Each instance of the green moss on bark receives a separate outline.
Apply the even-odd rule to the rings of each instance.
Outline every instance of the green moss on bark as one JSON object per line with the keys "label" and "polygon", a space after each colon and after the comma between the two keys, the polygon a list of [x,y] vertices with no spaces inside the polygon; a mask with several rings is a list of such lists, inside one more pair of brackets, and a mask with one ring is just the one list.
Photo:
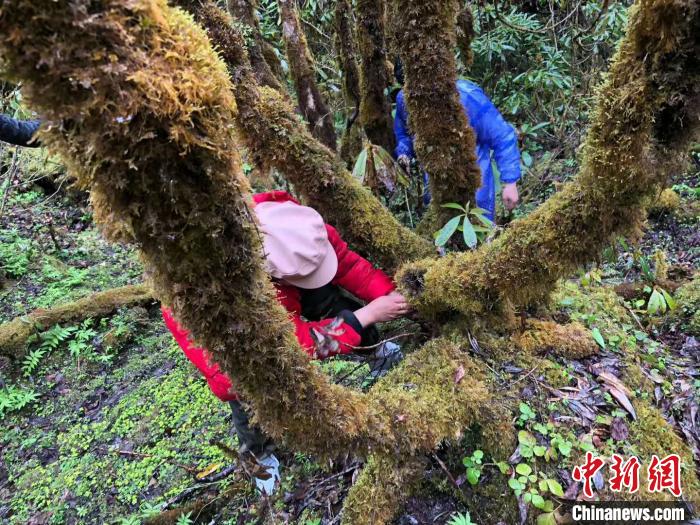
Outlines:
{"label": "green moss on bark", "polygon": [[356,121],[359,115],[361,97],[360,92],[360,75],[356,58],[357,52],[352,21],[352,13],[350,0],[337,0],[334,16],[335,30],[335,45],[338,56],[338,61],[342,74],[343,94],[348,115],[346,122],[345,130],[341,139],[340,156],[350,167],[362,148],[362,133]]}
{"label": "green moss on bark", "polygon": [[227,0],[227,5],[229,12],[233,18],[250,29],[250,35],[246,45],[251,65],[256,79],[258,83],[279,90],[283,89],[280,81],[280,77],[275,71],[280,71],[279,62],[270,44],[262,38],[256,11],[258,3],[254,0]]}
{"label": "green moss on bark", "polygon": [[472,11],[471,4],[465,4],[458,13],[456,24],[456,37],[457,45],[463,65],[468,68],[472,65],[474,57],[471,45],[475,36],[473,16]]}
{"label": "green moss on bark", "polygon": [[430,175],[430,186],[433,198],[431,205],[437,224],[443,225],[451,216],[449,211],[439,206],[447,202],[474,203],[476,190],[481,186],[481,175],[476,156],[476,139],[461,105],[456,87],[457,69],[454,52],[455,46],[455,18],[459,4],[454,0],[437,0],[429,2],[415,2],[408,0],[391,0],[391,25],[396,45],[403,63],[406,77],[405,99],[409,114],[409,125],[415,136],[415,149],[422,166]]}
{"label": "green moss on bark", "polygon": [[421,311],[434,315],[440,311],[455,309],[468,315],[497,312],[506,298],[520,305],[540,298],[551,290],[558,278],[567,276],[580,265],[593,259],[617,235],[637,232],[644,217],[643,205],[666,178],[670,165],[675,165],[688,140],[698,129],[698,86],[700,82],[700,20],[697,1],[645,0],[632,6],[628,29],[615,56],[605,81],[598,91],[596,108],[592,116],[592,125],[583,148],[581,169],[576,178],[529,216],[516,222],[497,240],[475,252],[449,256],[437,261],[424,261],[404,268],[400,276],[404,291],[413,296]]}
{"label": "green moss on bark", "polygon": [[395,139],[393,131],[393,123],[389,101],[386,95],[386,90],[391,84],[390,76],[387,67],[387,62],[384,29],[384,6],[382,0],[357,0],[355,7],[357,19],[357,33],[361,66],[360,73],[360,85],[361,93],[360,116],[361,123],[370,142],[383,148],[392,153],[395,146]]}
{"label": "green moss on bark", "polygon": [[282,22],[282,32],[286,48],[290,71],[297,96],[299,107],[307,122],[312,135],[333,151],[336,147],[336,137],[333,115],[324,100],[317,85],[314,67],[314,59],[308,46],[294,0],[278,0],[279,11]]}

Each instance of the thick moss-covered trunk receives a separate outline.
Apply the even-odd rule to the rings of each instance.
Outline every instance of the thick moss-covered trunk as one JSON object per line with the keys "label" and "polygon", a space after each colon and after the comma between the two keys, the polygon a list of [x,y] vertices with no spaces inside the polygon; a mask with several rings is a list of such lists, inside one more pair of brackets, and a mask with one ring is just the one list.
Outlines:
{"label": "thick moss-covered trunk", "polygon": [[354,248],[376,261],[386,270],[396,269],[400,263],[431,255],[433,249],[431,244],[400,224],[382,204],[350,174],[344,164],[312,137],[304,128],[283,96],[271,89],[258,87],[250,70],[241,36],[228,22],[225,15],[213,3],[188,0],[177,0],[179,5],[194,12],[199,21],[207,30],[212,41],[222,52],[222,56],[229,68],[238,105],[238,112],[235,117],[242,138],[258,164],[264,167],[273,167],[285,175],[303,197],[305,202],[319,211],[326,221],[340,229],[344,237]]}
{"label": "thick moss-covered trunk", "polygon": [[[250,62],[256,79],[258,83],[281,91],[282,86],[276,72],[281,69],[273,48],[262,36],[256,13],[257,4],[256,0],[227,0],[227,7],[233,18],[249,28],[249,35],[246,43]],[[273,60],[273,64],[268,63],[268,57]]]}
{"label": "thick moss-covered trunk", "polygon": [[631,8],[629,26],[611,65],[607,78],[598,91],[591,127],[582,151],[582,166],[576,178],[529,216],[514,223],[497,240],[475,252],[451,255],[439,260],[426,260],[404,268],[399,278],[405,291],[414,297],[416,305],[427,315],[448,310],[458,310],[468,315],[497,313],[506,299],[523,305],[550,292],[557,279],[568,276],[580,265],[592,260],[617,235],[638,230],[644,217],[643,206],[667,177],[669,166],[675,166],[690,137],[699,130],[700,42],[700,14],[697,0],[642,0]]}
{"label": "thick moss-covered trunk", "polygon": [[405,89],[405,99],[409,114],[409,125],[415,136],[415,149],[421,165],[430,175],[430,186],[433,198],[431,216],[437,219],[437,224],[442,225],[454,213],[439,207],[446,202],[474,203],[476,191],[481,184],[481,174],[477,163],[475,135],[462,108],[456,87],[457,71],[455,55],[455,22],[458,6],[457,0],[436,0],[428,2],[414,2],[410,0],[391,0],[391,29],[394,34],[394,41],[403,62],[406,80]]}
{"label": "thick moss-covered trunk", "polygon": [[337,0],[334,16],[335,28],[335,45],[342,77],[343,92],[347,115],[345,130],[341,139],[340,150],[340,157],[350,166],[362,149],[362,133],[356,122],[359,114],[361,96],[360,91],[359,71],[356,59],[357,50],[355,42],[352,20],[352,12],[350,0]]}
{"label": "thick moss-covered trunk", "polygon": [[307,43],[294,0],[278,0],[280,15],[282,22],[282,32],[286,48],[290,71],[297,96],[299,107],[307,122],[312,135],[333,151],[336,147],[336,137],[333,115],[323,98],[317,85],[314,67],[314,60]]}
{"label": "thick moss-covered trunk", "polygon": [[384,31],[384,6],[382,0],[358,0],[355,7],[356,11],[357,23],[356,27],[361,65],[360,74],[360,85],[361,93],[360,116],[361,123],[370,142],[381,147],[390,152],[394,150],[395,141],[393,130],[390,104],[385,91],[392,83],[388,73]]}

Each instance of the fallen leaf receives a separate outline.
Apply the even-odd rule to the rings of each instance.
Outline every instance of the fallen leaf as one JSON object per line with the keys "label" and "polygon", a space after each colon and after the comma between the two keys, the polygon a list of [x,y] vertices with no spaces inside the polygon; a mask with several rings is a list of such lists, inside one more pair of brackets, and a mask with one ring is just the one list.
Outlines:
{"label": "fallen leaf", "polygon": [[222,465],[221,463],[215,463],[208,466],[203,470],[197,473],[196,478],[198,479],[202,479],[217,471]]}
{"label": "fallen leaf", "polygon": [[626,441],[629,436],[629,430],[625,422],[622,418],[614,418],[611,425],[611,437],[616,441]]}
{"label": "fallen leaf", "polygon": [[636,420],[637,416],[633,406],[630,401],[625,392],[615,387],[609,387],[609,391],[612,397],[617,400],[620,405],[628,411],[634,420]]}

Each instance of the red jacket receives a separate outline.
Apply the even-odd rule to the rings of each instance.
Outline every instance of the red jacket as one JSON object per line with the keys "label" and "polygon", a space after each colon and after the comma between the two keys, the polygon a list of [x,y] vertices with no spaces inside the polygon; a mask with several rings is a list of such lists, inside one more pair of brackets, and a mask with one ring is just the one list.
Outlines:
{"label": "red jacket", "polygon": [[[389,277],[355,252],[351,251],[332,226],[326,225],[329,240],[335,251],[338,259],[338,271],[331,284],[340,286],[360,299],[369,302],[394,290],[394,285]],[[189,332],[176,321],[167,307],[162,307],[162,312],[166,325],[187,357],[200,371],[205,377],[213,393],[223,401],[236,400],[238,395],[233,391],[231,380],[210,360],[206,350],[195,346],[189,337]],[[276,283],[277,298],[289,313],[295,328],[296,336],[300,344],[312,358],[317,358],[316,347],[312,334],[312,330],[323,332],[325,327],[332,323],[335,319],[329,319],[313,322],[304,321],[301,317],[301,299],[300,290],[293,286]],[[360,345],[361,337],[348,323],[343,323],[325,332],[339,343],[337,351],[332,351],[323,358],[352,352],[353,347]],[[286,192],[276,191],[258,194],[253,197],[255,203],[268,202],[298,202]]]}

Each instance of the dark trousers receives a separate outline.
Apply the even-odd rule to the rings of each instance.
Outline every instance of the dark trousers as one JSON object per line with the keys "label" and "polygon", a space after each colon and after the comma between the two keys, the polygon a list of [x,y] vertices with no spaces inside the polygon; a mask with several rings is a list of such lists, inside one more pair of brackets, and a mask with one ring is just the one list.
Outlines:
{"label": "dark trousers", "polygon": [[[302,317],[309,321],[315,321],[335,317],[345,310],[354,311],[363,306],[334,285],[329,285],[313,290],[302,290],[301,298],[302,310]],[[251,453],[258,457],[262,455],[272,447],[272,442],[258,427],[250,424],[249,417],[246,407],[239,401],[229,401],[232,412],[233,425],[239,441],[239,448],[241,453]],[[379,333],[375,326],[363,328],[361,346],[373,346],[379,341]]]}

